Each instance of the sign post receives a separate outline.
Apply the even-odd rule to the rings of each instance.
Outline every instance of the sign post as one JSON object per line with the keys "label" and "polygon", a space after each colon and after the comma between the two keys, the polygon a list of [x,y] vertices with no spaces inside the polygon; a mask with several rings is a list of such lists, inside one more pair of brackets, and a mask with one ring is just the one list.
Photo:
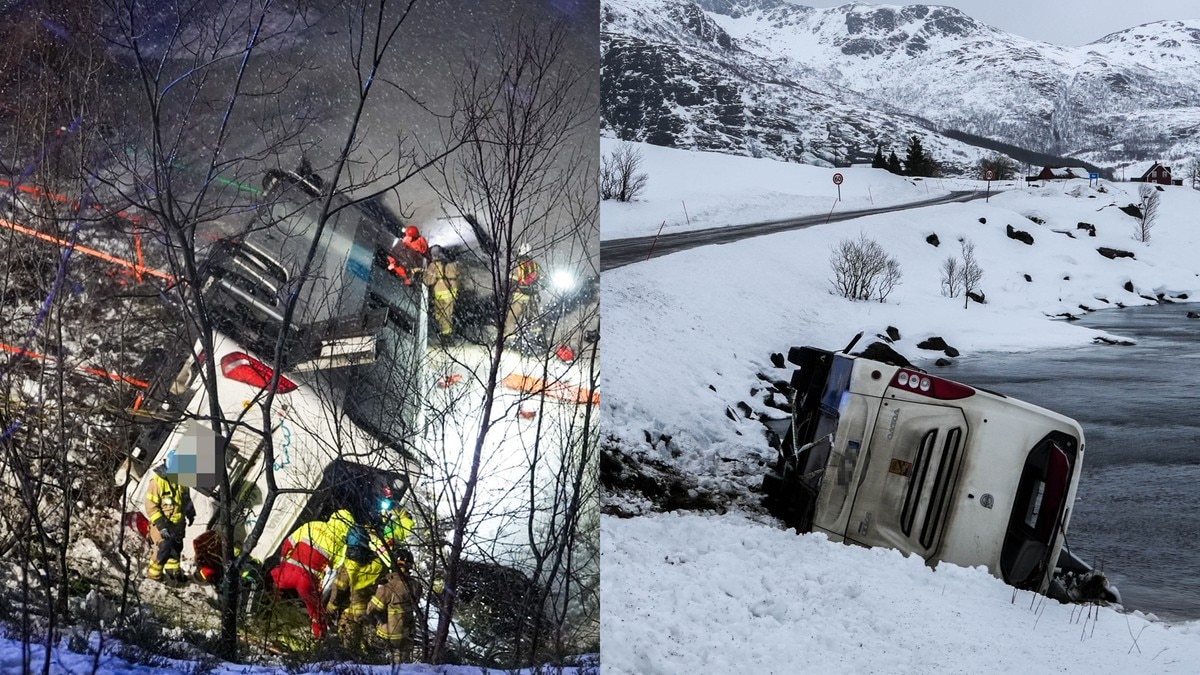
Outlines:
{"label": "sign post", "polygon": [[990,202],[990,185],[991,181],[995,178],[995,171],[991,168],[987,168],[984,172],[984,178],[987,182],[987,188],[985,196],[985,203]]}
{"label": "sign post", "polygon": [[1095,172],[1089,172],[1089,186],[1090,186],[1098,182],[1099,177],[1099,173]]}
{"label": "sign post", "polygon": [[836,172],[833,176],[833,183],[837,186],[838,192],[838,199],[837,201],[841,202],[840,186],[844,180],[843,176],[840,172]]}

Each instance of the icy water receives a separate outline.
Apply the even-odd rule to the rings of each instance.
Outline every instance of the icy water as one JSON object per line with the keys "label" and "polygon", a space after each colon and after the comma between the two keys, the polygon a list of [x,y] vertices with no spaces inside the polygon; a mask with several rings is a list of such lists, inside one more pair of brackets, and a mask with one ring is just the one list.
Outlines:
{"label": "icy water", "polygon": [[1193,305],[1165,305],[1095,312],[1080,323],[1137,341],[1133,347],[1101,346],[1027,354],[991,355],[965,359],[943,372],[952,378],[1011,395],[1075,418],[1084,428],[1086,445],[1083,472],[1069,535],[1070,547],[1085,560],[1104,571],[1120,587],[1126,607],[1156,614],[1163,619],[1200,619],[1200,386],[1200,320],[1186,318],[1187,311],[1198,309]]}

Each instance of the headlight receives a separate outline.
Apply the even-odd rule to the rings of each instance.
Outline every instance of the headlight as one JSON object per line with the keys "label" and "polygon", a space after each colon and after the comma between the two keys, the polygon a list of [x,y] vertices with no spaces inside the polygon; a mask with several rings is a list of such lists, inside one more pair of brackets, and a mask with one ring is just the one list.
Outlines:
{"label": "headlight", "polygon": [[551,282],[555,290],[560,293],[566,293],[574,289],[577,283],[575,276],[570,270],[555,270],[551,277]]}

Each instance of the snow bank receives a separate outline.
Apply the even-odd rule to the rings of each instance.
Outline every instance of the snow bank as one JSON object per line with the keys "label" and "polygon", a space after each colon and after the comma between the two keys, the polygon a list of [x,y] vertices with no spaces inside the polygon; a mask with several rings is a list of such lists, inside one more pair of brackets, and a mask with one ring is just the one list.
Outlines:
{"label": "snow bank", "polygon": [[[763,412],[750,393],[761,373],[780,378],[769,357],[795,344],[840,349],[860,330],[866,333],[862,346],[892,325],[902,334],[894,348],[928,369],[942,353],[917,350],[916,343],[935,334],[963,353],[1083,347],[1106,335],[1053,317],[1109,307],[1154,303],[1157,295],[1194,301],[1200,288],[1200,232],[1192,215],[1200,211],[1200,191],[1166,186],[1149,244],[1132,240],[1135,219],[1118,209],[1138,200],[1138,184],[1077,181],[1018,186],[984,200],[908,210],[689,250],[604,272],[605,435],[640,462],[667,465],[695,482],[694,489],[726,499],[728,508],[753,511],[764,464],[774,458],[760,424],[728,408],[741,399]],[[945,566],[935,573],[891,550],[868,550],[831,544],[820,535],[799,537],[738,517],[652,515],[625,521],[606,517],[602,526],[602,625],[606,670],[613,673],[798,672],[808,663],[822,672],[1193,672],[1200,661],[1200,623],[1170,625],[1105,609],[1061,606],[1029,593],[1018,593],[981,570]],[[688,152],[650,199],[603,211],[604,237],[625,236],[703,183],[709,224],[744,222],[757,209],[782,209],[772,192],[754,192],[765,203],[748,205],[737,178],[726,186],[691,170],[715,159]],[[830,293],[830,248],[861,233],[876,240],[902,264],[903,281],[885,302],[852,302]],[[959,238],[975,243],[986,305],[941,295],[941,263],[948,255],[960,255]],[[820,194],[831,172],[776,163],[774,171],[812,171],[794,194]],[[628,513],[646,509],[627,495],[606,494],[607,504]],[[898,179],[866,168],[854,178],[884,186]],[[1103,246],[1134,255],[1111,260],[1097,252]],[[1007,235],[1007,226],[1030,234],[1032,246]]]}
{"label": "snow bank", "polygon": [[942,565],[935,571],[895,551],[830,544],[821,534],[800,536],[736,516],[716,517],[665,514],[625,520],[606,518],[602,520],[604,673],[662,675],[678,673],[789,673],[811,671],[826,673],[1029,673],[1062,672],[1117,673],[1194,673],[1200,658],[1200,621],[1172,626],[1105,608],[1065,605],[1007,586],[981,569]]}
{"label": "snow bank", "polygon": [[[187,675],[201,671],[219,675],[281,675],[295,673],[325,673],[348,667],[355,673],[386,675],[485,675],[496,670],[471,666],[412,664],[397,665],[361,665],[342,663],[317,663],[305,667],[253,666],[222,662],[212,663],[160,658],[154,665],[134,662],[109,654],[103,654],[98,658],[93,654],[73,652],[59,645],[51,653],[50,673],[92,673],[98,675],[134,674]],[[24,672],[24,650],[21,641],[0,635],[0,673]],[[585,656],[583,661],[592,665],[573,667],[548,666],[510,671],[516,675],[580,675],[599,673],[597,659]],[[25,645],[29,651],[31,670],[41,671],[45,652],[43,644]],[[89,647],[95,649],[98,643],[94,634]],[[110,649],[114,646],[110,640],[107,644]]]}

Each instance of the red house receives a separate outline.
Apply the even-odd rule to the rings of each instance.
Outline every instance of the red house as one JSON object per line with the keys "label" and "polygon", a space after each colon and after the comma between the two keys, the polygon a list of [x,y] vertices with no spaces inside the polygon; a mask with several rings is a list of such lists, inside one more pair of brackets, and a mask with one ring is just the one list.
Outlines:
{"label": "red house", "polygon": [[1173,180],[1171,173],[1170,168],[1155,162],[1140,178],[1132,179],[1136,182],[1141,182],[1152,183],[1162,185],[1181,185],[1183,180]]}

